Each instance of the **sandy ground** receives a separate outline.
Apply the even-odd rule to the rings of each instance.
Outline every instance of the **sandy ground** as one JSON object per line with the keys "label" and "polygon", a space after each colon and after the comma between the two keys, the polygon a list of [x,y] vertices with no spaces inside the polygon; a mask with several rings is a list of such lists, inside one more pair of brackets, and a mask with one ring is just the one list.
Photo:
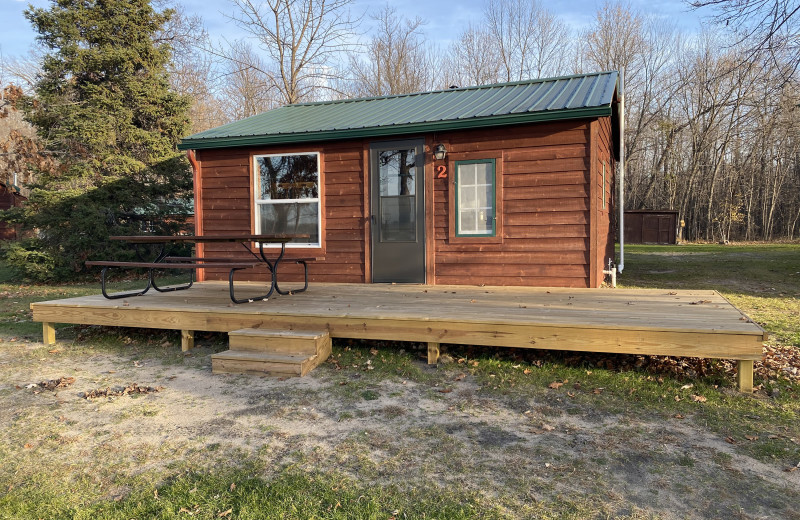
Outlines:
{"label": "sandy ground", "polygon": [[[635,409],[609,413],[587,407],[567,413],[557,393],[530,396],[486,394],[470,375],[459,374],[457,368],[430,368],[419,360],[419,369],[432,377],[414,381],[397,376],[378,379],[361,367],[340,367],[327,362],[306,377],[289,379],[211,374],[210,354],[225,347],[202,345],[185,358],[173,363],[177,346],[165,346],[171,353],[168,360],[152,353],[107,349],[78,349],[62,343],[52,353],[40,343],[12,342],[0,342],[0,454],[4,460],[0,474],[0,487],[17,486],[45,470],[68,487],[77,480],[94,482],[99,498],[124,498],[135,478],[156,481],[180,467],[211,468],[223,461],[260,460],[268,475],[288,466],[343,473],[366,483],[454,486],[479,492],[507,507],[510,517],[533,501],[597,499],[599,516],[641,515],[665,518],[800,518],[800,471],[790,472],[739,453],[736,447],[686,419],[657,420],[639,415]],[[150,394],[85,399],[81,392],[135,383],[160,389]],[[64,376],[75,377],[74,384],[51,391],[29,385]]]}

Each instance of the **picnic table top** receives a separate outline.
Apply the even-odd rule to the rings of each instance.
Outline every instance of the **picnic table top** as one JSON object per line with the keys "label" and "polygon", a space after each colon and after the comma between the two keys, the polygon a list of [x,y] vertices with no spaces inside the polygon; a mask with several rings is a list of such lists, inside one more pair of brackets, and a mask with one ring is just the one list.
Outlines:
{"label": "picnic table top", "polygon": [[294,239],[309,238],[309,234],[300,233],[296,234],[236,234],[214,235],[166,235],[162,236],[156,235],[114,236],[109,237],[110,240],[148,244],[178,242],[249,242],[247,241],[257,242],[286,243]]}

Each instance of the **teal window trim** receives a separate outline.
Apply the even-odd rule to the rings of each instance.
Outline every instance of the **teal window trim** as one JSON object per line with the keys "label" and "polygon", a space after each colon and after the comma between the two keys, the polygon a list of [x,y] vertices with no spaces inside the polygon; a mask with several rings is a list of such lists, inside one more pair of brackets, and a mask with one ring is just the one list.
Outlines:
{"label": "teal window trim", "polygon": [[[455,176],[454,180],[455,190],[455,202],[454,206],[455,218],[455,233],[457,237],[495,237],[497,232],[497,184],[496,159],[490,159],[466,160],[455,162]],[[460,225],[460,202],[459,198],[460,166],[470,164],[491,164],[491,191],[492,211],[491,230],[485,233],[459,233]]]}

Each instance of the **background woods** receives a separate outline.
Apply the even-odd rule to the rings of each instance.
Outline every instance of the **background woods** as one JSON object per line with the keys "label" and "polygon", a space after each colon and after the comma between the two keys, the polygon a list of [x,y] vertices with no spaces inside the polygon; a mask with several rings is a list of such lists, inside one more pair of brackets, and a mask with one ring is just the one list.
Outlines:
{"label": "background woods", "polygon": [[[626,208],[675,209],[686,223],[686,240],[753,240],[796,239],[800,234],[800,154],[797,69],[797,2],[712,0],[689,3],[709,17],[702,32],[684,35],[668,21],[639,12],[621,1],[601,4],[588,27],[574,28],[541,2],[516,0],[485,0],[484,12],[451,41],[435,41],[427,32],[424,18],[407,19],[389,5],[363,14],[352,0],[271,0],[260,3],[232,0],[227,23],[238,28],[238,39],[212,39],[204,29],[202,20],[176,5],[130,0],[117,0],[117,12],[152,13],[140,26],[145,30],[128,38],[132,45],[114,55],[103,55],[115,42],[88,42],[68,26],[102,4],[61,1],[53,11],[33,10],[28,17],[42,37],[28,56],[2,57],[0,80],[5,87],[0,116],[0,160],[5,181],[33,186],[45,179],[62,191],[133,178],[145,183],[177,170],[185,181],[186,169],[156,171],[157,163],[175,159],[166,149],[180,137],[288,103],[395,94],[622,68],[626,78]],[[104,83],[106,69],[80,70],[94,44],[100,60],[123,71],[144,59],[164,71],[151,76],[152,83]],[[140,114],[115,117],[119,92],[135,100]],[[148,126],[154,112],[146,99],[157,99],[165,114],[166,125]],[[133,226],[137,216],[110,209],[109,223],[118,217]],[[76,11],[61,29],[56,15]],[[157,148],[146,149],[132,145],[140,137]],[[123,129],[116,123],[130,116],[133,127]],[[161,87],[165,88],[155,98],[145,90]],[[114,152],[106,155],[108,142],[115,142]],[[128,146],[124,160],[115,152]],[[92,127],[81,127],[80,121],[93,121]]]}

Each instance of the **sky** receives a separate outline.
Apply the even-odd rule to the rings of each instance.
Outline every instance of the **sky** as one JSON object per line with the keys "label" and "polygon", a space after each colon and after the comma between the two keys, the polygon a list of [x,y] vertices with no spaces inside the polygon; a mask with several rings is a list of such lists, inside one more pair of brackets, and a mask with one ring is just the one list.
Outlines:
{"label": "sky", "polygon": [[[444,49],[470,21],[480,21],[483,0],[404,0],[387,3],[396,7],[400,15],[410,18],[420,16],[427,22],[424,28],[428,40],[439,43]],[[46,0],[0,0],[0,18],[2,25],[0,36],[0,53],[5,56],[24,56],[35,41],[35,35],[23,13],[28,6],[45,7],[51,4]],[[629,0],[630,5],[644,14],[650,14],[662,19],[676,23],[680,30],[690,33],[699,30],[701,17],[708,13],[690,11],[683,0]],[[202,17],[211,35],[217,37],[225,37],[231,40],[236,38],[236,32],[232,24],[226,20],[224,14],[231,11],[231,3],[225,0],[175,0],[184,6],[187,13],[197,14]],[[543,5],[560,16],[567,24],[577,29],[586,28],[591,22],[594,14],[603,1],[599,0],[543,0]],[[374,13],[386,4],[386,0],[355,0],[353,9],[357,13]],[[368,24],[370,18],[365,18],[364,26]]]}

